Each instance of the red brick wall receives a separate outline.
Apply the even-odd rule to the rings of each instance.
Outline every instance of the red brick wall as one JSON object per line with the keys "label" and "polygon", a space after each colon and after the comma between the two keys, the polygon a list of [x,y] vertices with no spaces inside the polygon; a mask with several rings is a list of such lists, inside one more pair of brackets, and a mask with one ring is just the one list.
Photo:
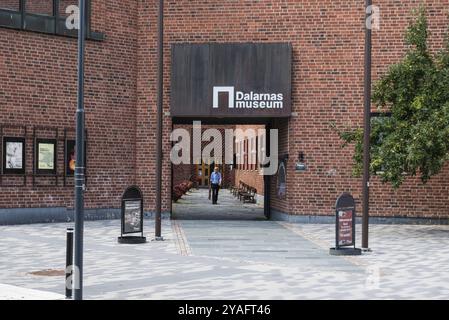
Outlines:
{"label": "red brick wall", "polygon": [[[347,124],[361,125],[363,120],[363,83],[364,5],[359,1],[251,1],[177,1],[166,2],[166,54],[170,53],[170,44],[176,42],[261,42],[288,41],[293,44],[293,111],[298,114],[290,120],[288,130],[287,196],[286,201],[272,201],[274,208],[297,214],[331,214],[333,205],[339,193],[350,190],[360,200],[361,179],[351,177],[352,148],[341,149],[341,142],[329,126],[329,121],[335,121],[340,127]],[[443,172],[424,187],[417,179],[411,179],[396,193],[387,185],[382,185],[373,178],[372,199],[372,215],[399,215],[448,216],[448,167]],[[418,6],[421,1],[406,0],[402,1],[377,1],[381,11],[381,32],[374,32],[373,71],[376,79],[385,71],[388,65],[398,61],[404,52],[403,35],[410,17],[410,10]],[[446,28],[449,0],[439,1],[425,1],[429,8],[432,49],[441,48],[443,32]],[[293,171],[300,151],[304,152],[308,168],[307,172],[301,173]]]}
{"label": "red brick wall", "polygon": [[[363,2],[354,0],[325,0],[315,1],[297,0],[225,1],[201,0],[165,0],[164,127],[163,210],[171,210],[171,165],[169,161],[171,121],[169,114],[170,98],[170,47],[175,42],[291,42],[293,47],[292,99],[294,116],[286,123],[277,124],[283,138],[281,153],[288,151],[287,174],[287,199],[272,199],[272,208],[295,214],[331,214],[336,197],[343,191],[351,191],[360,201],[361,179],[351,177],[352,148],[342,149],[340,140],[330,128],[329,122],[333,121],[340,127],[347,125],[361,126],[363,119],[363,81],[364,9]],[[146,209],[153,209],[155,201],[154,175],[155,171],[157,51],[157,0],[129,1],[107,1],[93,1],[92,29],[106,33],[105,42],[87,42],[86,91],[87,128],[89,132],[89,187],[86,197],[88,207],[118,207],[120,194],[127,185],[135,183],[142,187],[145,197]],[[76,101],[76,40],[60,37],[0,28],[0,51],[0,111],[0,123],[73,127]],[[372,182],[372,215],[449,216],[449,164],[442,173],[423,186],[418,179],[411,178],[397,192],[374,178]],[[410,10],[417,7],[421,1],[413,0],[375,0],[381,11],[381,30],[373,33],[373,76],[377,80],[393,62],[397,62],[404,53],[403,35],[410,17]],[[25,188],[1,188],[0,207],[72,206],[73,188],[51,187],[33,189],[29,181]],[[442,45],[442,36],[449,22],[447,17],[449,0],[427,0],[432,50],[438,50]],[[304,152],[308,172],[294,172],[299,151]]]}
{"label": "red brick wall", "polygon": [[[373,179],[371,190],[371,211],[373,215],[401,215],[405,213],[409,216],[444,217],[449,217],[449,163],[447,163],[441,174],[432,178],[426,185],[422,185],[420,178],[411,178],[397,191],[380,183],[378,179]],[[404,53],[406,48],[403,42],[403,37],[407,24],[410,20],[410,10],[418,6],[421,1],[407,1],[405,5],[399,6],[393,1],[382,1],[384,10],[387,14],[382,18],[381,29],[373,38],[373,75],[376,80],[387,71],[389,64],[400,60]],[[430,33],[430,48],[435,52],[441,48],[445,32],[449,23],[448,15],[449,11],[449,0],[431,1],[422,1],[426,4]]]}

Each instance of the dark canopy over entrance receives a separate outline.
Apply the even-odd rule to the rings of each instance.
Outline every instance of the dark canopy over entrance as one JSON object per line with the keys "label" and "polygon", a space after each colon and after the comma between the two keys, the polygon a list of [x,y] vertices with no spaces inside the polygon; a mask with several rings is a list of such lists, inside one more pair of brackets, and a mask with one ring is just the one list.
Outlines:
{"label": "dark canopy over entrance", "polygon": [[260,118],[289,117],[291,113],[291,74],[292,46],[287,43],[252,43],[222,44],[212,43],[210,44],[173,44],[172,50],[171,99],[170,111],[172,117],[195,118]]}
{"label": "dark canopy over entrance", "polygon": [[[271,129],[273,119],[280,118],[287,118],[291,116],[292,47],[289,43],[210,43],[206,44],[172,44],[172,61],[170,113],[174,125],[184,124],[192,125],[194,121],[201,121],[201,125],[240,125],[245,124],[264,125],[267,130]],[[268,219],[270,215],[270,186],[271,176],[264,175],[264,214]],[[268,155],[270,143],[268,133],[265,147]]]}

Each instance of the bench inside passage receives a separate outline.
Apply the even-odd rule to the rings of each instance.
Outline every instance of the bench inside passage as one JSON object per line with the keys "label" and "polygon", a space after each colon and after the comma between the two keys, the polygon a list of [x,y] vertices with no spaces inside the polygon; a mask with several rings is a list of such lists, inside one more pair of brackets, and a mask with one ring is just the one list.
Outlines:
{"label": "bench inside passage", "polygon": [[256,201],[257,189],[247,184],[242,181],[239,181],[239,185],[237,186],[231,186],[229,191],[241,201],[251,203],[256,203]]}
{"label": "bench inside passage", "polygon": [[178,184],[173,187],[172,197],[174,202],[176,202],[191,189],[192,189],[194,185],[195,184],[191,181],[186,180]]}

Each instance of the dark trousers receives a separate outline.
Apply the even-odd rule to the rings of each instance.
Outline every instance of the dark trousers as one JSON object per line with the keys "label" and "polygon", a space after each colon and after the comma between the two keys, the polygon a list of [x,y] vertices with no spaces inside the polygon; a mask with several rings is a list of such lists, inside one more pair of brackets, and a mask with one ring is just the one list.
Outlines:
{"label": "dark trousers", "polygon": [[212,200],[213,204],[216,204],[218,199],[219,187],[220,189],[219,184],[211,184],[212,194]]}

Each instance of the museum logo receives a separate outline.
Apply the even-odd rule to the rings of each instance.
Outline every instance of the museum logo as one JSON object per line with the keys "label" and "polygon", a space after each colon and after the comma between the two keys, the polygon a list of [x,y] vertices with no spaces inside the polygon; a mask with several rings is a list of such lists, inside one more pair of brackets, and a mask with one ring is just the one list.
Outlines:
{"label": "museum logo", "polygon": [[264,93],[236,91],[234,86],[213,86],[213,108],[218,108],[226,104],[229,109],[283,109],[284,105],[284,95],[281,93]]}

